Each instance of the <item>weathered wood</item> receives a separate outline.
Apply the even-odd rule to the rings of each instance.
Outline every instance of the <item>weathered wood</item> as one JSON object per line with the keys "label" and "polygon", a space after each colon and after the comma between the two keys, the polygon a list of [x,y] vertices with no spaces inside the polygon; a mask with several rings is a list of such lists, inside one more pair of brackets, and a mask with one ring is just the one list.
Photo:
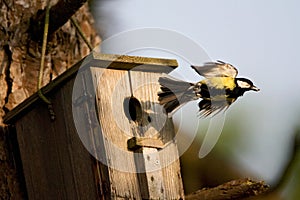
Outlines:
{"label": "weathered wood", "polygon": [[[121,116],[123,111],[122,100],[125,97],[130,96],[129,84],[128,77],[126,77],[126,71],[116,70],[109,70],[97,68],[93,68],[92,73],[95,83],[98,112],[99,121],[101,125],[101,134],[104,145],[104,152],[99,152],[99,157],[104,157],[103,154],[105,152],[106,158],[106,162],[108,166],[109,173],[107,177],[103,177],[103,181],[109,183],[110,199],[123,198],[139,198],[139,186],[137,178],[135,174],[126,172],[126,170],[135,172],[135,166],[133,154],[127,150],[126,142],[130,135],[125,135],[124,133],[130,134],[130,127],[126,118],[120,120],[117,116]],[[115,89],[118,82],[121,88]],[[119,124],[115,123],[118,119]],[[113,97],[113,92],[116,95]]]}
{"label": "weathered wood", "polygon": [[[49,119],[46,106],[41,102],[35,94],[21,104],[5,117],[6,122],[15,123],[18,134],[18,138],[29,199],[72,199],[76,198],[91,199],[101,198],[106,199],[175,199],[184,198],[182,182],[180,174],[179,158],[176,144],[173,138],[175,133],[172,121],[167,118],[157,100],[157,93],[159,89],[158,79],[162,72],[170,72],[178,64],[173,60],[144,58],[140,57],[96,54],[94,53],[89,56],[42,89],[44,93],[52,99],[57,118],[53,123]],[[161,141],[158,148],[150,146],[144,146],[133,151],[129,150],[127,144],[127,140],[134,137],[146,139],[143,141]],[[140,105],[133,109],[140,109],[139,114],[132,119],[132,110],[125,100],[134,96]],[[92,158],[89,153],[93,155],[96,159]],[[95,99],[97,108],[95,110]],[[74,81],[77,72],[76,81]]]}
{"label": "weathered wood", "polygon": [[16,123],[17,136],[21,154],[28,195],[29,199],[76,199],[80,197],[84,199],[97,199],[96,186],[92,169],[93,162],[89,154],[83,146],[78,136],[73,123],[71,101],[73,81],[69,81],[59,91],[52,96],[55,111],[57,114],[57,119],[53,122],[49,120],[48,115],[47,107],[42,104],[36,104],[32,110],[28,111],[26,115],[20,118]]}
{"label": "weathered wood", "polygon": [[[145,175],[145,179],[148,183],[149,188],[153,190],[152,195],[150,192],[148,197],[155,199],[179,199],[184,197],[179,162],[179,158],[177,146],[174,140],[175,132],[172,120],[168,118],[159,104],[157,96],[157,93],[160,89],[158,82],[159,77],[163,75],[159,73],[146,73],[139,71],[134,72],[130,72],[130,76],[132,80],[132,86],[133,96],[140,100],[143,112],[141,125],[139,124],[140,136],[151,138],[159,138],[166,146],[160,150],[156,149],[155,150],[144,147],[142,148],[143,152],[145,151],[144,159],[140,159],[139,162],[144,162],[145,166],[145,169],[148,169]],[[157,181],[161,181],[162,178],[162,186],[158,188],[155,187]],[[156,190],[152,189],[156,188]]]}
{"label": "weathered wood", "polygon": [[96,52],[92,52],[85,60],[84,65],[89,66],[104,68],[110,69],[129,70],[148,72],[166,73],[171,71],[171,70],[176,68],[178,65],[177,61],[172,59],[157,58],[153,58],[136,56],[121,55],[107,54],[100,54]]}
{"label": "weathered wood", "polygon": [[[150,199],[178,199],[183,198],[183,188],[180,173],[178,150],[176,145],[172,140],[174,136],[174,128],[171,120],[167,118],[158,102],[157,95],[159,88],[158,79],[162,73],[152,73],[139,70],[134,71],[112,70],[93,68],[92,73],[96,90],[97,103],[99,119],[101,125],[102,133],[105,149],[106,159],[109,160],[109,177],[106,177],[110,183],[111,198]],[[127,140],[133,137],[146,137],[154,140],[159,139],[163,143],[172,142],[165,148],[158,150],[157,148],[143,147],[134,152],[129,151],[127,147]],[[140,102],[142,111],[141,119],[136,121],[129,118],[126,112],[130,111],[129,105],[124,104],[124,100],[133,96]],[[159,72],[172,69],[157,65],[155,71]],[[134,63],[130,65],[137,66]],[[133,172],[139,172],[138,175]],[[147,67],[151,68],[152,64]]]}
{"label": "weathered wood", "polygon": [[155,138],[145,138],[141,137],[141,138],[134,137],[130,139],[127,142],[128,149],[133,150],[135,150],[142,147],[149,147],[153,148],[160,149],[164,147],[164,143],[159,139]]}
{"label": "weathered wood", "polygon": [[[168,59],[151,58],[135,56],[119,55],[105,54],[101,54],[93,52],[86,57],[75,64],[70,68],[58,77],[44,87],[42,89],[43,94],[46,95],[52,91],[56,90],[69,80],[73,78],[77,74],[78,70],[83,71],[92,66],[101,68],[105,68],[121,70],[129,70],[135,68],[138,70],[145,70],[143,66],[147,66],[148,71],[164,72],[168,72],[172,69],[177,68],[177,61]],[[5,124],[13,123],[15,118],[18,118],[40,99],[37,93],[35,93],[21,103],[15,108],[3,117],[3,120]],[[160,66],[165,66],[163,68]]]}
{"label": "weathered wood", "polygon": [[[34,15],[40,10],[44,8],[49,0],[41,0],[37,1],[27,0],[1,0],[0,5],[1,9],[0,14],[0,92],[0,125],[3,125],[3,116],[36,91],[37,77],[40,61],[40,53],[41,49],[39,44],[30,40],[32,39],[30,24],[38,25],[30,22]],[[47,46],[47,51],[43,81],[45,85],[63,72],[90,52],[73,26],[68,22],[53,35]],[[22,183],[22,172],[9,163],[13,162],[11,154],[12,150],[8,149],[11,141],[3,140],[2,134],[0,140],[1,157],[0,166],[0,199],[26,199],[26,190],[23,190]],[[93,46],[100,44],[100,39],[93,27],[94,20],[88,8],[88,4],[84,4],[73,16],[81,27],[86,37]],[[59,23],[65,15],[57,15]],[[51,4],[57,2],[57,0],[51,0]],[[16,145],[11,149],[19,149]],[[75,3],[73,1],[63,1],[70,3]],[[2,159],[7,157],[7,161]],[[66,10],[62,6],[61,9]],[[9,151],[9,154],[4,153]]]}

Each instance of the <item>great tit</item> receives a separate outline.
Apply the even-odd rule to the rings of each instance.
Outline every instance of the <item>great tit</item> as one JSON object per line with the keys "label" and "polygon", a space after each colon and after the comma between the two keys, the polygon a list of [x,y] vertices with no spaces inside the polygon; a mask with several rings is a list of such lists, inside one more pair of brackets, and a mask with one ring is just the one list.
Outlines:
{"label": "great tit", "polygon": [[249,79],[243,78],[236,78],[238,71],[235,67],[230,64],[218,60],[217,62],[208,62],[201,66],[191,66],[197,73],[206,78],[196,83],[192,83],[183,81],[170,76],[169,75],[159,78],[159,82],[161,86],[161,90],[158,94],[159,103],[164,106],[165,111],[170,115],[171,115],[179,108],[186,103],[201,98],[202,100],[198,103],[200,116],[206,117],[212,114],[214,115],[223,110],[226,110],[236,99],[244,94],[244,92],[252,90],[255,91],[260,91]]}

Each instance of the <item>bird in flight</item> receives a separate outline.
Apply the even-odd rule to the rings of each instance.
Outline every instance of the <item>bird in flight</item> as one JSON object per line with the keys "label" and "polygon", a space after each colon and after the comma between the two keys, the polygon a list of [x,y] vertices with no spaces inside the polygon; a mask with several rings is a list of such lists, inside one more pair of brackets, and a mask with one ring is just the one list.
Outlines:
{"label": "bird in flight", "polygon": [[252,81],[246,78],[237,78],[238,70],[230,64],[219,60],[216,62],[208,62],[201,66],[191,66],[197,73],[206,78],[196,83],[192,83],[183,81],[170,76],[169,75],[159,78],[159,82],[161,86],[161,90],[158,94],[159,103],[163,106],[166,112],[171,115],[179,108],[187,102],[195,100],[202,99],[198,104],[199,108],[199,113],[201,117],[206,117],[213,114],[214,115],[223,110],[225,110],[234,102],[247,91],[260,91],[252,82]]}

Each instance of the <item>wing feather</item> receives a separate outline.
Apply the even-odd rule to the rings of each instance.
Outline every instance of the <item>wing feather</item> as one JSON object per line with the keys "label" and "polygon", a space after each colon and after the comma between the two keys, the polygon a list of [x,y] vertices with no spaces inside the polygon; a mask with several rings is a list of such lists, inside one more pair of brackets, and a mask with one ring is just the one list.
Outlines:
{"label": "wing feather", "polygon": [[202,117],[214,116],[221,112],[222,111],[226,111],[230,106],[236,99],[217,100],[208,99],[203,99],[198,103],[199,109],[199,116]]}
{"label": "wing feather", "polygon": [[222,62],[224,61],[217,60],[217,62],[208,62],[203,64],[205,65],[201,66],[191,66],[198,74],[207,78],[216,77],[230,77],[234,78],[237,76],[238,72],[238,71],[235,67],[228,63]]}

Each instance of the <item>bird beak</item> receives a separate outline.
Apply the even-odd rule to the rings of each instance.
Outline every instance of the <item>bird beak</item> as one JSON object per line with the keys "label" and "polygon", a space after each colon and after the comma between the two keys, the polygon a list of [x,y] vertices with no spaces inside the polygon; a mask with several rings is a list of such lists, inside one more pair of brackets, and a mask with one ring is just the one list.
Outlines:
{"label": "bird beak", "polygon": [[260,91],[260,89],[255,86],[252,86],[250,89],[254,91]]}

